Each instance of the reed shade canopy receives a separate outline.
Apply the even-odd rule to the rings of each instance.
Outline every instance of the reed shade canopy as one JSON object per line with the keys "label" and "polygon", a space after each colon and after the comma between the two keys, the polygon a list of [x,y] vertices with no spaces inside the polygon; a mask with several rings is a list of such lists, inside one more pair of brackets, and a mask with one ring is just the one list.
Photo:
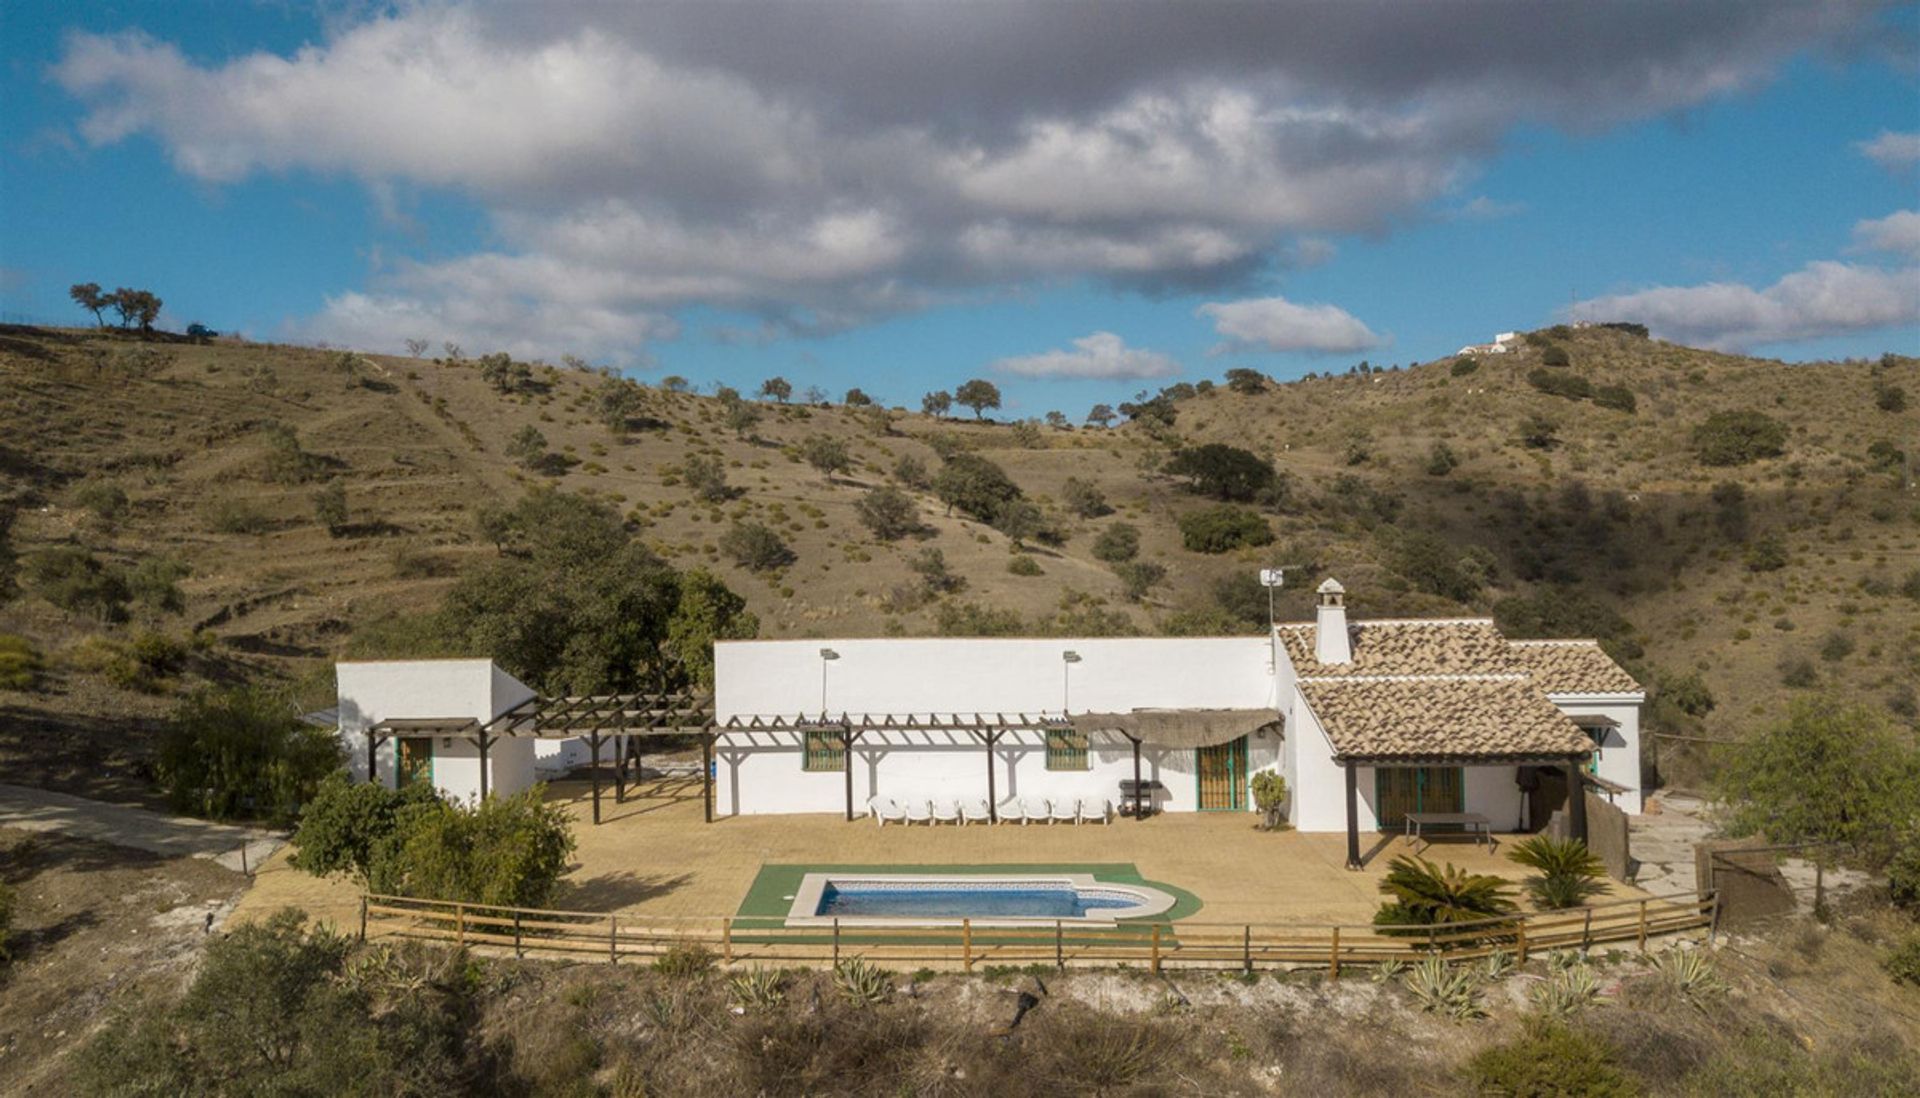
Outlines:
{"label": "reed shade canopy", "polygon": [[1173,748],[1200,748],[1228,743],[1266,727],[1279,725],[1283,719],[1274,709],[1139,709],[1124,713],[1095,713],[1069,714],[1068,719],[1079,733],[1117,732],[1135,741]]}

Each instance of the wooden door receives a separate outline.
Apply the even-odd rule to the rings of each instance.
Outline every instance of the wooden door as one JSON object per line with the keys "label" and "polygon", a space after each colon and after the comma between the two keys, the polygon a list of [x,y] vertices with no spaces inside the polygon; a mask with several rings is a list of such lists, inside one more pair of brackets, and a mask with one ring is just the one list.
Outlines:
{"label": "wooden door", "polygon": [[433,783],[433,754],[431,737],[404,737],[399,740],[398,764],[396,787],[403,788],[416,782]]}
{"label": "wooden door", "polygon": [[1246,806],[1247,764],[1247,738],[1243,736],[1228,743],[1203,747],[1197,750],[1198,804],[1199,810],[1244,810]]}
{"label": "wooden door", "polygon": [[1463,770],[1457,767],[1377,768],[1375,805],[1379,826],[1383,831],[1404,829],[1406,814],[1410,812],[1459,812],[1464,810]]}

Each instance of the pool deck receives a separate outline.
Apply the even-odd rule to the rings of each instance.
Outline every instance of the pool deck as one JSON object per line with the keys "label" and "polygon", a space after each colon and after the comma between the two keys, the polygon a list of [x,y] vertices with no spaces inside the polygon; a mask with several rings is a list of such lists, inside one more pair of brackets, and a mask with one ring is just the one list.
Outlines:
{"label": "pool deck", "polygon": [[[585,781],[550,785],[549,798],[564,804],[577,820],[575,863],[553,905],[557,908],[670,916],[724,916],[736,913],[764,864],[912,866],[1012,864],[1129,863],[1149,882],[1162,882],[1198,895],[1204,906],[1192,918],[1205,922],[1303,925],[1366,924],[1381,901],[1377,887],[1392,857],[1410,848],[1398,835],[1363,834],[1364,870],[1345,870],[1345,835],[1258,831],[1253,813],[1169,814],[1102,825],[886,826],[824,814],[744,816],[703,823],[697,778],[651,778],[616,805],[610,784],[603,789],[601,826],[593,826]],[[233,916],[252,920],[291,904],[343,927],[357,921],[358,891],[350,882],[320,880],[290,868],[285,848],[263,866]],[[1514,837],[1502,835],[1494,852],[1465,838],[1440,841],[1421,853],[1432,860],[1520,881],[1528,872],[1504,858]],[[1640,898],[1644,892],[1613,881],[1609,898]]]}

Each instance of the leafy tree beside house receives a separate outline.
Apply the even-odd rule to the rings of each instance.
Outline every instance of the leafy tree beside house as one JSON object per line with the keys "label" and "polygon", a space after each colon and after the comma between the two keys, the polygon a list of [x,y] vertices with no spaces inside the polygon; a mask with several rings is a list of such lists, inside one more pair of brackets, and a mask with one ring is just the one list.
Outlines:
{"label": "leafy tree beside house", "polygon": [[155,756],[155,774],[177,810],[216,820],[251,818],[282,824],[292,821],[302,805],[312,798],[323,778],[340,765],[339,747],[332,731],[303,723],[285,696],[256,686],[221,690],[203,689],[182,702],[166,723]]}

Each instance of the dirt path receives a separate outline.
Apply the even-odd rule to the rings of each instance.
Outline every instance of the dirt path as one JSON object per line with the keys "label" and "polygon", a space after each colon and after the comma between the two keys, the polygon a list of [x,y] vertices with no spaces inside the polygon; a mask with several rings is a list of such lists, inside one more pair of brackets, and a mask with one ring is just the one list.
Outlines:
{"label": "dirt path", "polygon": [[171,857],[196,857],[209,859],[226,868],[241,872],[261,864],[286,841],[282,834],[168,815],[140,808],[106,803],[58,792],[0,783],[0,827],[61,834]]}

